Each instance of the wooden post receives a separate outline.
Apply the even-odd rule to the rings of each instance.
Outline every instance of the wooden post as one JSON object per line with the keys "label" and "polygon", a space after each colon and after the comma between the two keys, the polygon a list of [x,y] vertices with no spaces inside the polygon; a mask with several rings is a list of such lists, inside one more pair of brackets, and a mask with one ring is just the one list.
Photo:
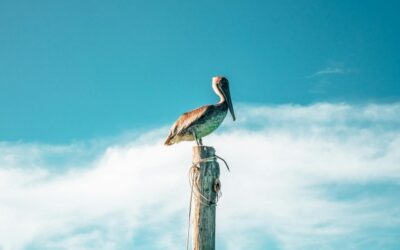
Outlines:
{"label": "wooden post", "polygon": [[217,196],[220,188],[219,176],[220,172],[219,165],[215,158],[215,150],[213,147],[203,146],[195,146],[193,149],[193,162],[198,163],[194,171],[197,171],[194,176],[198,176],[197,180],[194,180],[194,189],[199,193],[194,192],[192,201],[194,205],[193,212],[193,250],[215,250],[215,231],[216,209]]}

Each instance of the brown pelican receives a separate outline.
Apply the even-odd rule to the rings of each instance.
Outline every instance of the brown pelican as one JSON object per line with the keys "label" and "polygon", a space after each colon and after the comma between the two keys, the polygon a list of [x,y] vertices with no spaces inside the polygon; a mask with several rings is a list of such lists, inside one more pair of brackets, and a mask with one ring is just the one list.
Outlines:
{"label": "brown pelican", "polygon": [[218,128],[226,116],[228,108],[235,122],[235,116],[230,95],[228,79],[224,77],[217,76],[212,78],[212,87],[216,94],[220,97],[220,101],[216,104],[212,105],[206,105],[181,115],[171,128],[170,132],[165,142],[165,145],[171,145],[183,141],[191,141],[196,140],[197,145],[202,145],[202,138],[213,132],[214,130]]}

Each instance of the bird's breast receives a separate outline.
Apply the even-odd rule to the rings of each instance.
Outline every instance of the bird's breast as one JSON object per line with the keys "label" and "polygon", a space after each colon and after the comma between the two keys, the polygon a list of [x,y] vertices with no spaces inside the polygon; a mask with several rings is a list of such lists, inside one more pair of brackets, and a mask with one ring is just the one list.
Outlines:
{"label": "bird's breast", "polygon": [[204,137],[211,133],[219,127],[223,121],[227,114],[227,110],[225,109],[214,109],[216,110],[209,115],[205,117],[204,118],[202,122],[198,124],[195,129],[196,131],[196,135],[200,138]]}

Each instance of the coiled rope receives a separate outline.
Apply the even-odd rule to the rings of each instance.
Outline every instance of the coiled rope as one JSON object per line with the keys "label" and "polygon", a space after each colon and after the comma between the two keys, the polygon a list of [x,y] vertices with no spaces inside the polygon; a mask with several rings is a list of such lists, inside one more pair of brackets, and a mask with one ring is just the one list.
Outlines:
{"label": "coiled rope", "polygon": [[195,199],[200,201],[200,203],[206,206],[216,206],[219,200],[222,195],[220,181],[217,179],[214,185],[214,190],[217,194],[214,202],[209,198],[208,198],[201,192],[200,183],[200,163],[213,162],[219,159],[223,161],[228,171],[231,172],[227,162],[221,157],[215,154],[214,156],[202,159],[198,161],[192,163],[192,165],[189,171],[189,183],[191,188],[191,192],[189,206],[188,222],[187,241],[187,250],[189,250],[190,227],[191,223],[192,201],[194,196]]}

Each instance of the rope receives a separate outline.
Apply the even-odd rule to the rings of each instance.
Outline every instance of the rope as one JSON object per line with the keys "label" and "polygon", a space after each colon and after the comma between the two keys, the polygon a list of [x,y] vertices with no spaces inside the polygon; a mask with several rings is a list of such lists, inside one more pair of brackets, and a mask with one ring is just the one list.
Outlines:
{"label": "rope", "polygon": [[189,206],[188,224],[187,239],[187,250],[189,250],[189,240],[190,236],[191,216],[192,208],[193,194],[195,199],[200,201],[200,203],[206,206],[216,206],[222,194],[220,186],[221,186],[218,179],[214,186],[214,190],[217,194],[215,199],[215,203],[210,199],[209,199],[202,194],[201,189],[199,185],[200,179],[200,163],[213,162],[218,159],[222,160],[226,166],[228,171],[230,172],[230,169],[226,161],[221,157],[216,155],[214,156],[202,159],[196,162],[193,162],[191,167],[189,171],[189,183],[191,187],[191,192]]}
{"label": "rope", "polygon": [[228,171],[229,173],[230,171],[230,169],[227,162],[221,157],[217,155],[215,155],[215,157],[223,161]]}
{"label": "rope", "polygon": [[189,206],[189,213],[188,217],[189,219],[187,235],[187,250],[189,250],[189,244],[190,232],[190,228],[191,222],[190,224],[191,214],[192,205],[193,189],[193,181],[191,187],[191,192]]}

